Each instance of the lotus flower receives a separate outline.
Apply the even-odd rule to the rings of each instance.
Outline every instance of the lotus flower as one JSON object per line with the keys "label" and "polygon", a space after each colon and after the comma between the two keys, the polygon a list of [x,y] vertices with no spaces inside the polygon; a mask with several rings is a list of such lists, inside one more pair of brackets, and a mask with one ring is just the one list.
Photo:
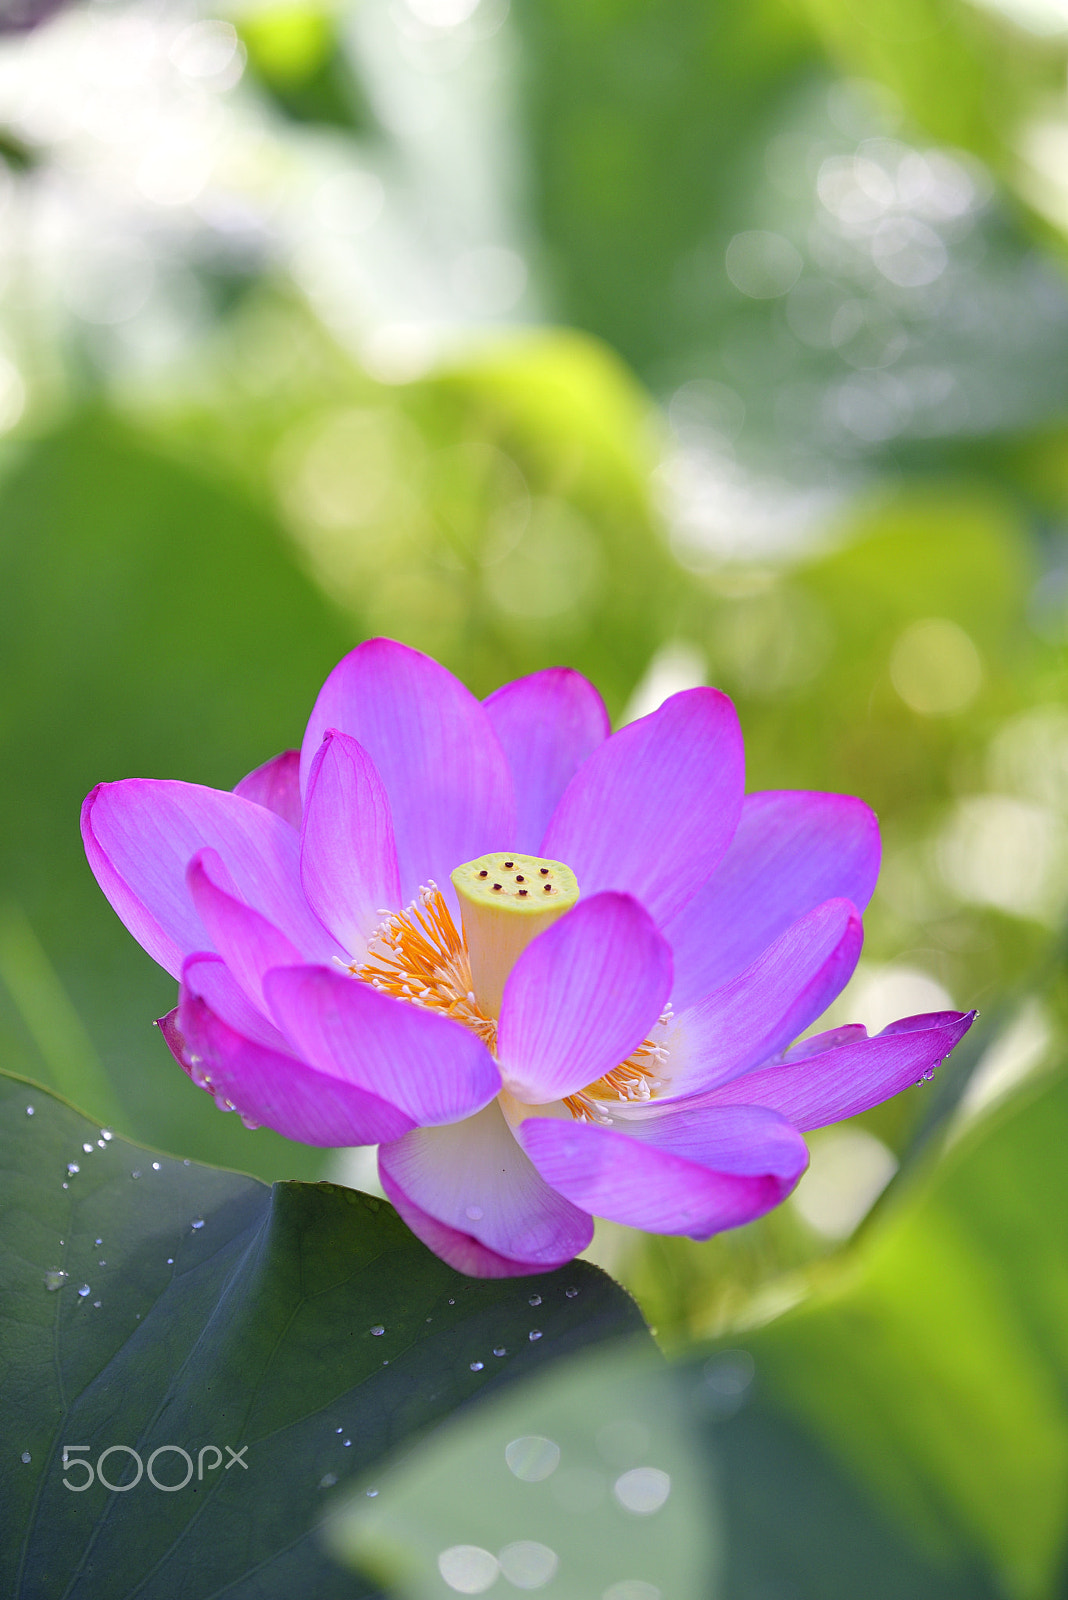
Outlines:
{"label": "lotus flower", "polygon": [[385,639],[355,649],[332,671],[316,701],[300,752],[285,752],[225,792],[186,783],[133,779],[97,787],[83,805],[83,837],[93,872],[116,912],[151,956],[180,981],[179,1005],[160,1023],[178,1063],[225,1108],[312,1146],[378,1145],[382,1186],[414,1233],[461,1272],[488,1277],[540,1272],[569,1261],[591,1241],[594,1215],[649,1230],[703,1239],[761,1215],[785,1199],[808,1163],[803,1132],[860,1112],[931,1073],[967,1030],[972,1016],[948,1012],[904,1019],[871,1038],[857,1025],[799,1039],[846,984],[862,947],[861,913],[878,876],[877,819],[860,800],[815,792],[743,793],[743,743],[732,703],[714,688],[690,689],[612,735],[599,693],[577,672],[554,668],[507,684],[481,703],[429,657]]}

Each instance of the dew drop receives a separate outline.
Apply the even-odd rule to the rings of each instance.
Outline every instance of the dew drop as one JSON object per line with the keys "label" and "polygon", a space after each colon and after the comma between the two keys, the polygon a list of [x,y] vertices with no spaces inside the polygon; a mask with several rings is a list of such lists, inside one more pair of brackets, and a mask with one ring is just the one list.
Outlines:
{"label": "dew drop", "polygon": [[174,1258],[166,1258],[166,1264],[170,1265],[174,1265]]}
{"label": "dew drop", "polygon": [[480,1206],[474,1205],[470,1205],[465,1208],[465,1214],[467,1218],[473,1221],[477,1221],[483,1218],[484,1212]]}
{"label": "dew drop", "polygon": [[26,1108],[26,1116],[33,1116],[35,1113],[35,1109],[33,1105],[28,1105]]}
{"label": "dew drop", "polygon": [[342,1434],[343,1430],[343,1428],[339,1427],[335,1430],[338,1435]]}
{"label": "dew drop", "polygon": [[198,1231],[204,1227],[204,1220],[199,1218],[192,1220],[191,1227],[193,1231]]}
{"label": "dew drop", "polygon": [[495,1347],[492,1354],[496,1357],[503,1357],[506,1353],[506,1347]]}
{"label": "dew drop", "polygon": [[102,1304],[103,1303],[99,1300],[93,1302],[94,1308],[101,1308]]}
{"label": "dew drop", "polygon": [[240,1119],[245,1128],[250,1131],[257,1131],[262,1125],[243,1113],[240,1113]]}
{"label": "dew drop", "polygon": [[566,1297],[570,1299],[577,1297],[580,1291],[575,1287],[568,1287],[565,1291]]}
{"label": "dew drop", "polygon": [[86,1283],[81,1286],[77,1291],[80,1298],[86,1298],[91,1292],[90,1286]]}
{"label": "dew drop", "polygon": [[376,1488],[371,1488],[366,1491],[366,1496],[370,1498],[374,1498],[378,1496],[379,1492]]}
{"label": "dew drop", "polygon": [[103,1128],[101,1131],[101,1136],[105,1141],[109,1141],[113,1138],[113,1134],[109,1129]]}
{"label": "dew drop", "polygon": [[449,1298],[447,1303],[451,1306],[454,1306],[456,1302],[454,1298]]}
{"label": "dew drop", "polygon": [[97,1142],[98,1147],[102,1149],[106,1148],[105,1142],[103,1139],[99,1139]]}
{"label": "dew drop", "polygon": [[470,1363],[470,1370],[473,1372],[483,1371],[484,1363],[480,1361]]}
{"label": "dew drop", "polygon": [[69,1183],[64,1180],[61,1186],[63,1190],[69,1190]]}
{"label": "dew drop", "polygon": [[106,1259],[102,1258],[98,1260],[98,1266],[105,1267],[107,1264]]}
{"label": "dew drop", "polygon": [[82,1146],[84,1153],[93,1153],[94,1147],[91,1142],[84,1142]]}
{"label": "dew drop", "polygon": [[183,1166],[188,1167],[192,1164],[190,1158],[183,1158]]}
{"label": "dew drop", "polygon": [[327,1473],[320,1479],[320,1488],[325,1489],[333,1487],[337,1482],[337,1475],[333,1473]]}
{"label": "dew drop", "polygon": [[30,1464],[31,1460],[31,1453],[28,1451],[24,1451],[21,1456],[21,1460],[23,1464]]}
{"label": "dew drop", "polygon": [[78,1174],[80,1170],[79,1164],[75,1162],[69,1162],[66,1169],[69,1177]]}
{"label": "dew drop", "polygon": [[351,1439],[343,1439],[343,1447],[347,1448],[351,1447]]}
{"label": "dew drop", "polygon": [[96,1238],[94,1242],[98,1246],[102,1246],[103,1242],[102,1238]]}
{"label": "dew drop", "polygon": [[160,1170],[160,1162],[154,1160],[152,1164],[152,1168],[155,1172]]}
{"label": "dew drop", "polygon": [[376,1325],[371,1327],[370,1332],[373,1336],[380,1336],[384,1334],[385,1330],[384,1325]]}
{"label": "dew drop", "polygon": [[140,1169],[136,1169],[131,1172],[132,1179],[139,1179],[142,1174]]}
{"label": "dew drop", "polygon": [[535,1294],[529,1297],[528,1302],[531,1307],[536,1307],[542,1304],[542,1296]]}
{"label": "dew drop", "polygon": [[538,1340],[543,1336],[541,1330],[534,1329],[529,1331],[528,1338],[530,1342],[534,1342]]}

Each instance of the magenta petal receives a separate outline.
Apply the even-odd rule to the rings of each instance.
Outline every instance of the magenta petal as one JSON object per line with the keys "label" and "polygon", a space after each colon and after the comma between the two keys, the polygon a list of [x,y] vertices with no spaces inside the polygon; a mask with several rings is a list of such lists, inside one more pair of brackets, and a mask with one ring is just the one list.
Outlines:
{"label": "magenta petal", "polygon": [[594,751],[569,784],[549,824],[539,853],[572,866],[584,896],[611,888],[635,895],[660,926],[680,910],[710,875],[729,844],[739,817],[744,781],[744,756],[738,719],[729,699],[716,690],[700,688],[673,695],[658,711],[619,730]]}
{"label": "magenta petal", "polygon": [[376,638],[356,648],[334,669],[321,690],[306,731],[301,754],[301,788],[307,793],[312,764],[327,730],[336,728],[356,739],[370,757],[389,797],[399,866],[401,898],[408,902],[431,878],[450,894],[449,876],[453,868],[492,849],[510,848],[515,828],[514,797],[508,764],[483,705],[450,673],[424,654],[392,641]]}
{"label": "magenta petal", "polygon": [[184,986],[178,1010],[177,1031],[183,1054],[180,1059],[193,1080],[252,1120],[294,1140],[315,1146],[338,1147],[395,1140],[412,1127],[412,1120],[394,1106],[336,1076],[317,1070],[291,1055],[271,1050],[237,1033],[216,1017],[204,1000]]}
{"label": "magenta petal", "polygon": [[436,1255],[456,1270],[471,1277],[492,1278],[523,1276],[547,1270],[541,1264],[513,1260],[488,1249],[471,1235],[449,1227],[430,1216],[413,1203],[385,1172],[380,1172],[382,1188],[402,1220],[414,1235]]}
{"label": "magenta petal", "polygon": [[236,785],[233,792],[274,812],[295,828],[300,829],[302,811],[299,778],[299,751],[287,750],[252,771]]}
{"label": "magenta petal", "polygon": [[[473,1117],[447,1127],[417,1130],[379,1151],[379,1169],[385,1191],[416,1233],[435,1249],[439,1246],[406,1215],[405,1204],[457,1235],[468,1237],[499,1259],[514,1263],[513,1272],[545,1271],[567,1262],[589,1244],[593,1230],[592,1219],[544,1182],[514,1138],[496,1102]],[[498,1272],[484,1274],[476,1264],[477,1275],[505,1275]]]}
{"label": "magenta petal", "polygon": [[569,668],[551,668],[503,685],[483,702],[508,760],[514,782],[517,810],[517,832],[508,847],[536,854],[557,804],[581,764],[608,736],[611,726],[600,694],[581,674]]}
{"label": "magenta petal", "polygon": [[397,861],[389,799],[369,756],[356,740],[329,729],[311,765],[301,835],[301,877],[307,899],[324,925],[351,955],[362,954],[385,909],[399,909],[400,897]]}
{"label": "magenta petal", "polygon": [[813,907],[833,898],[848,899],[863,912],[874,888],[880,864],[879,826],[873,812],[860,800],[835,794],[785,791],[747,795],[733,841],[712,877],[664,930],[673,948],[676,974],[674,1004],[679,1012],[737,975],[792,924]]}
{"label": "magenta petal", "polygon": [[791,1054],[783,1063],[755,1070],[699,1097],[700,1104],[709,1107],[731,1104],[770,1106],[802,1130],[817,1128],[856,1115],[884,1101],[933,1071],[948,1055],[970,1027],[976,1012],[963,1013],[937,1013],[900,1020],[873,1038],[844,1043],[815,1055]]}
{"label": "magenta petal", "polygon": [[237,982],[257,1008],[266,1009],[262,986],[263,974],[272,967],[301,964],[301,954],[291,942],[264,917],[244,904],[228,890],[232,885],[217,852],[209,849],[198,852],[187,869],[187,880],[194,903],[215,949],[222,957]]}
{"label": "magenta petal", "polygon": [[205,1002],[216,1016],[233,1030],[254,1042],[276,1051],[290,1054],[290,1046],[284,1036],[241,987],[221,956],[214,954],[197,954],[189,957],[183,965],[182,984]]}
{"label": "magenta petal", "polygon": [[82,833],[90,865],[110,903],[132,934],[161,966],[178,978],[184,956],[205,948],[207,937],[186,882],[186,866],[199,849],[216,849],[242,901],[259,912],[286,935],[307,960],[330,960],[341,951],[309,909],[299,882],[299,836],[277,815],[259,804],[230,793],[178,782],[133,779],[94,788],[82,807]]}
{"label": "magenta petal", "polygon": [[752,1116],[718,1126],[714,1115],[695,1116],[663,1113],[625,1131],[621,1123],[609,1127],[592,1123],[533,1117],[521,1123],[516,1135],[546,1181],[584,1210],[613,1221],[654,1232],[685,1235],[701,1239],[752,1220],[779,1204],[796,1182],[808,1159],[801,1137],[780,1117]]}
{"label": "magenta petal", "polygon": [[519,957],[504,987],[496,1050],[505,1082],[517,1099],[530,1104],[547,1103],[578,1091],[624,1061],[642,1043],[660,1017],[671,991],[671,954],[645,909],[627,895],[603,893],[580,903],[533,941]]}
{"label": "magenta petal", "polygon": [[313,1065],[336,1074],[399,1107],[420,1125],[450,1123],[478,1111],[500,1090],[500,1076],[492,1056],[476,1036],[456,1022],[411,1003],[391,998],[365,983],[332,969],[308,966],[276,969],[265,977],[264,988],[273,1017],[297,1051]]}
{"label": "magenta petal", "polygon": [[821,1014],[842,989],[855,968],[862,946],[862,925],[855,909],[847,900],[831,900],[800,919],[740,975],[681,1014],[668,1040],[669,1056],[665,1069],[672,1096],[728,1081],[780,1053]]}

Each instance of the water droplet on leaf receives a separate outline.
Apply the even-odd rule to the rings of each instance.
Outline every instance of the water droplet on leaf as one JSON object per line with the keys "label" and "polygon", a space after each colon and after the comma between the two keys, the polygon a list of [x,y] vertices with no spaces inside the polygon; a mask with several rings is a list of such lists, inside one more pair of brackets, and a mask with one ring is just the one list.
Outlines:
{"label": "water droplet on leaf", "polygon": [[51,1292],[60,1289],[69,1276],[68,1272],[58,1269],[47,1270],[44,1276],[44,1287]]}

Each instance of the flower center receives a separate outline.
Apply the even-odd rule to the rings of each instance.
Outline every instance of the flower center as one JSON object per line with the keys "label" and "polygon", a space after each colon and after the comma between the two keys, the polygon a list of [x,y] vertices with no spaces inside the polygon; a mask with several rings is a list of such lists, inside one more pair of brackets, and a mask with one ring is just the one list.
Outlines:
{"label": "flower center", "polygon": [[[502,851],[456,867],[451,876],[461,907],[462,931],[458,931],[444,896],[434,882],[420,889],[419,897],[402,911],[387,915],[372,937],[363,963],[350,963],[348,971],[386,994],[440,1013],[469,1027],[495,1054],[498,1018],[505,981],[522,951],[542,931],[577,903],[580,891],[575,875],[564,863]],[[658,1073],[667,1051],[648,1038],[625,1061],[563,1102],[578,1120],[609,1121],[598,1101],[647,1101],[660,1086]],[[669,1021],[670,1007],[659,1021]]]}

